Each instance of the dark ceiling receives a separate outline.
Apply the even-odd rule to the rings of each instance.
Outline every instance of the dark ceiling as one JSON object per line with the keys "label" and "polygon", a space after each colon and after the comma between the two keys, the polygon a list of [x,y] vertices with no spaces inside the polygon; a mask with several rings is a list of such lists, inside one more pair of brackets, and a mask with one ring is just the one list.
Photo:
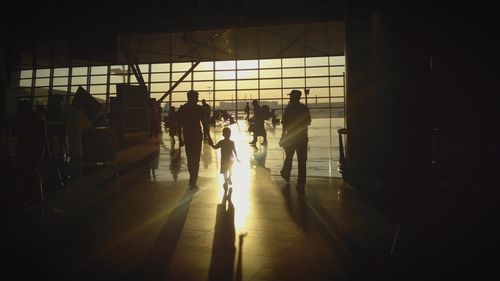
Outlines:
{"label": "dark ceiling", "polygon": [[293,23],[332,21],[342,21],[344,10],[343,0],[309,0],[305,1],[279,0],[190,0],[169,1],[149,0],[131,2],[114,0],[108,1],[86,0],[43,0],[35,2],[29,2],[19,1],[8,4],[2,19],[4,36],[8,39],[16,41],[57,40],[73,39],[83,35],[98,33],[105,35],[170,32],[192,30],[202,30],[218,28]]}

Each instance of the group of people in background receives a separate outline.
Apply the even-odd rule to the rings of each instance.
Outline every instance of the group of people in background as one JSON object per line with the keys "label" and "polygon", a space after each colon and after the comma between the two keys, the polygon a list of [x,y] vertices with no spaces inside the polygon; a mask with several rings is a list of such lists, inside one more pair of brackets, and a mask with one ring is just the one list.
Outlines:
{"label": "group of people in background", "polygon": [[[180,107],[178,111],[172,106],[167,117],[172,146],[177,136],[180,147],[185,146],[189,176],[189,185],[192,189],[197,187],[197,183],[202,144],[203,140],[207,141],[209,145],[216,149],[221,148],[221,166],[220,173],[224,175],[224,188],[227,189],[228,185],[232,184],[231,170],[234,159],[238,160],[237,154],[234,143],[231,139],[231,131],[228,126],[223,129],[223,140],[214,145],[210,135],[210,106],[202,99],[202,105],[198,105],[199,93],[191,89],[187,94],[187,102]],[[285,159],[280,174],[287,184],[290,180],[293,158],[296,152],[298,163],[298,169],[297,188],[304,188],[306,180],[306,170],[308,135],[308,127],[311,123],[311,117],[309,109],[306,105],[300,102],[302,92],[298,90],[292,90],[289,94],[289,102],[284,111],[282,118],[282,133],[279,144],[285,151]],[[246,117],[249,123],[249,129],[253,134],[253,138],[250,144],[255,145],[259,137],[263,137],[262,145],[267,145],[267,135],[264,122],[272,117],[275,126],[276,115],[268,107],[260,106],[257,100],[252,100],[254,114],[250,119],[250,111],[248,103],[245,109]]]}

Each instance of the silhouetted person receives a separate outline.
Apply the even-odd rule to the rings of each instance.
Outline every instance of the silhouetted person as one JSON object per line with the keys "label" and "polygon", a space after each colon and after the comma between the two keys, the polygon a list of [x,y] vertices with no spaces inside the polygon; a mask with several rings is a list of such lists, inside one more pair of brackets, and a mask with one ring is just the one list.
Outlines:
{"label": "silhouetted person", "polygon": [[245,120],[249,121],[250,117],[250,109],[249,102],[246,102],[245,109],[244,111],[246,115],[245,118]]}
{"label": "silhouetted person", "polygon": [[231,174],[232,170],[232,166],[234,162],[234,158],[238,159],[237,153],[235,147],[234,141],[230,140],[231,132],[230,127],[225,127],[222,132],[224,137],[224,139],[220,141],[216,144],[211,146],[215,149],[221,148],[221,157],[220,172],[224,177],[224,187],[225,189],[232,184]]}
{"label": "silhouetted person", "polygon": [[[168,114],[167,117],[169,129],[169,134],[171,142],[171,146],[175,146],[175,139],[176,135],[179,140],[180,141],[181,139],[179,132],[179,125],[178,114],[176,110],[175,106],[171,106]],[[180,142],[180,147],[183,145],[183,144],[184,143]]]}
{"label": "silhouetted person", "polygon": [[204,134],[207,136],[209,144],[213,144],[209,132],[209,127],[207,121],[203,115],[203,110],[201,106],[197,104],[199,93],[193,90],[187,91],[187,103],[181,106],[178,112],[179,123],[182,133],[182,141],[184,141],[187,160],[187,164],[190,176],[189,185],[192,188],[198,187],[196,185],[199,169],[199,165],[201,153],[201,147]]}
{"label": "silhouetted person", "polygon": [[308,133],[308,127],[311,123],[311,118],[309,108],[304,104],[299,101],[302,93],[298,90],[293,90],[289,93],[290,99],[289,103],[285,109],[282,120],[283,129],[280,141],[280,145],[285,149],[285,159],[282,170],[280,172],[281,177],[287,182],[289,183],[293,157],[296,151],[297,152],[298,164],[298,172],[297,187],[302,188],[304,187],[306,180],[306,167],[307,155]]}
{"label": "silhouetted person", "polygon": [[259,136],[263,136],[263,140],[262,144],[267,146],[267,136],[264,124],[266,117],[265,113],[262,109],[257,100],[253,100],[252,102],[254,113],[253,118],[252,116],[251,122],[253,122],[253,139],[250,143],[251,145],[255,145]]}
{"label": "silhouetted person", "polygon": [[22,190],[23,199],[27,205],[34,200],[43,200],[43,196],[42,181],[39,172],[39,168],[40,164],[48,150],[48,144],[46,134],[46,126],[44,121],[38,114],[34,112],[31,102],[27,101],[19,101],[18,108],[13,129],[13,133],[17,136],[16,151],[16,156],[17,168]]}
{"label": "silhouetted person", "polygon": [[[203,115],[207,123],[210,119],[211,108],[209,104],[207,104],[205,99],[202,99],[202,105]],[[204,135],[204,139],[207,140],[208,140],[208,136],[206,135]],[[206,134],[209,132],[207,131],[204,133]]]}

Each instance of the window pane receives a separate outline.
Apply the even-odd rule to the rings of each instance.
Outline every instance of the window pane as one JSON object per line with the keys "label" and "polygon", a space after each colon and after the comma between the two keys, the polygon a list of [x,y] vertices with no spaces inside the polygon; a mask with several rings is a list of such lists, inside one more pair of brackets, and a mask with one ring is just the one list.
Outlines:
{"label": "window pane", "polygon": [[127,78],[128,77],[124,76],[111,75],[110,78],[110,82],[113,83],[126,83],[127,79]]}
{"label": "window pane", "polygon": [[32,70],[22,70],[20,73],[20,78],[32,78],[33,72]]}
{"label": "window pane", "polygon": [[67,85],[68,83],[68,79],[69,81],[68,77],[56,77],[54,78],[53,79],[53,84],[54,86]]}
{"label": "window pane", "polygon": [[106,75],[107,73],[107,66],[93,66],[91,69],[91,75]]}
{"label": "window pane", "polygon": [[69,69],[67,68],[55,68],[54,71],[54,76],[68,76],[69,74]]}
{"label": "window pane", "polygon": [[38,87],[45,87],[49,86],[49,78],[38,78],[37,77],[35,86]]}
{"label": "window pane", "polygon": [[32,79],[21,79],[19,85],[21,87],[31,87]]}
{"label": "window pane", "polygon": [[280,78],[281,76],[281,69],[268,69],[264,70],[260,70],[260,78]]}
{"label": "window pane", "polygon": [[192,64],[191,62],[184,62],[182,63],[173,63],[172,66],[172,71],[178,71],[185,72],[191,68]]}
{"label": "window pane", "polygon": [[216,71],[215,75],[215,79],[217,80],[234,79],[236,78],[236,72],[234,71]]}
{"label": "window pane", "polygon": [[234,70],[236,67],[236,62],[234,61],[216,61],[215,64],[215,69],[218,70]]}
{"label": "window pane", "polygon": [[344,88],[342,87],[332,87],[331,90],[331,95],[337,97],[343,97],[344,95]]}
{"label": "window pane", "polygon": [[235,84],[236,84],[234,80],[232,81],[216,81],[215,88],[216,86],[216,90],[231,90],[235,89]]}
{"label": "window pane", "polygon": [[[323,87],[325,88],[314,88],[310,89],[309,96],[308,98],[323,97],[328,97],[329,95],[329,88],[327,87]],[[328,102],[328,100],[325,101]],[[325,102],[324,100],[323,102]],[[318,101],[319,103],[319,100]]]}
{"label": "window pane", "polygon": [[105,94],[106,92],[106,85],[92,85],[90,88],[90,93],[93,94]]}
{"label": "window pane", "polygon": [[283,59],[283,67],[300,67],[304,66],[304,58],[290,58],[286,59]]}
{"label": "window pane", "polygon": [[73,76],[78,75],[87,75],[87,67],[73,67],[72,70],[72,74]]}
{"label": "window pane", "polygon": [[[258,96],[257,90],[238,90],[238,99],[243,100],[241,101],[245,100],[249,102],[252,102],[250,101]],[[251,103],[250,106],[251,108]]]}
{"label": "window pane", "polygon": [[50,77],[50,69],[37,69],[36,72],[36,77]]}
{"label": "window pane", "polygon": [[262,90],[260,91],[260,95],[261,99],[272,99],[276,100],[276,102],[275,102],[271,101],[267,101],[264,103],[270,104],[270,107],[274,107],[278,104],[277,101],[280,100],[281,98],[281,89],[276,89],[272,90]]}
{"label": "window pane", "polygon": [[343,77],[331,77],[330,80],[330,86],[343,86]]}
{"label": "window pane", "polygon": [[85,76],[81,76],[79,77],[72,77],[72,85],[86,85],[87,83],[87,77]]}
{"label": "window pane", "polygon": [[163,92],[163,93],[169,90],[170,86],[170,84],[168,83],[151,83],[151,87],[150,91],[153,92]]}
{"label": "window pane", "polygon": [[333,56],[329,57],[330,59],[330,65],[345,65],[345,56]]}
{"label": "window pane", "polygon": [[144,76],[148,76],[146,74],[150,72],[149,69],[149,64],[139,64],[138,67],[139,65],[139,69]]}
{"label": "window pane", "polygon": [[106,84],[107,82],[107,76],[91,76],[91,84]]}
{"label": "window pane", "polygon": [[182,82],[174,89],[177,91],[181,91],[185,93],[190,90],[192,89],[192,85],[190,81],[186,81],[188,82]]}
{"label": "window pane", "polygon": [[307,87],[316,87],[329,86],[328,83],[328,77],[322,77],[320,78],[308,78],[306,79],[306,83]]}
{"label": "window pane", "polygon": [[210,90],[213,86],[213,82],[209,81],[210,82],[194,82],[194,84],[193,88],[201,93],[201,92],[206,91],[210,91],[209,88]]}
{"label": "window pane", "polygon": [[151,64],[151,72],[169,72],[170,70],[170,64],[168,63],[164,63],[162,64]]}
{"label": "window pane", "polygon": [[238,79],[245,79],[254,78],[252,79],[258,78],[258,71],[256,70],[241,70],[237,72]]}
{"label": "window pane", "polygon": [[307,77],[308,76],[328,76],[328,67],[316,67],[312,68],[306,68]]}
{"label": "window pane", "polygon": [[242,60],[237,62],[237,68],[240,69],[254,69],[258,68],[258,60]]}
{"label": "window pane", "polygon": [[280,68],[281,66],[281,59],[267,59],[263,60],[260,60],[260,68]]}
{"label": "window pane", "polygon": [[306,66],[327,66],[329,62],[328,57],[308,57],[310,58],[306,58]]}
{"label": "window pane", "polygon": [[302,88],[306,85],[303,84],[305,83],[304,79],[300,79],[296,78],[298,79],[284,79],[283,82],[283,87],[286,88]]}
{"label": "window pane", "polygon": [[165,82],[169,81],[170,78],[170,74],[168,73],[152,73],[151,76],[151,82]]}
{"label": "window pane", "polygon": [[258,89],[258,80],[238,80],[237,86],[238,84],[238,89]]}
{"label": "window pane", "polygon": [[267,79],[265,80],[261,80],[260,83],[260,87],[263,88],[281,88],[281,79]]}
{"label": "window pane", "polygon": [[330,67],[330,75],[343,75],[345,71],[345,67],[343,66],[338,66],[336,67]]}
{"label": "window pane", "polygon": [[202,62],[194,69],[197,71],[213,71],[214,66],[214,62],[210,61],[208,62]]}
{"label": "window pane", "polygon": [[213,72],[194,72],[194,80],[213,80]]}
{"label": "window pane", "polygon": [[304,68],[294,68],[290,69],[283,69],[283,77],[304,77],[305,75]]}

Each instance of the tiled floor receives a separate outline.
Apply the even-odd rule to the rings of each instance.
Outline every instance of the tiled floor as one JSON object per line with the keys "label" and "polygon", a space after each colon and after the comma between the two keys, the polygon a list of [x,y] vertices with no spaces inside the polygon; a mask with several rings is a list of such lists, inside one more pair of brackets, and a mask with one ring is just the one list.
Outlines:
{"label": "tiled floor", "polygon": [[[280,133],[278,128],[269,133],[269,148],[248,146],[250,139],[244,123],[232,125],[233,135],[242,162],[235,165],[231,199],[225,197],[218,169],[218,152],[204,145],[197,190],[187,189],[188,176],[184,151],[172,148],[167,135],[163,134],[163,142],[158,144],[157,159],[147,165],[131,169],[114,180],[98,184],[91,178],[79,182],[66,191],[50,196],[43,204],[32,209],[4,231],[4,241],[9,241],[3,265],[20,280],[291,280],[367,280],[382,279],[388,266],[388,258],[397,225],[361,200],[354,190],[337,177],[333,177],[338,149],[335,145],[336,129],[327,119],[312,124],[308,170],[309,176],[304,193],[296,189],[293,175],[291,184],[286,184],[278,175],[284,154],[276,143]],[[213,130],[214,141],[220,139],[220,127]],[[332,131],[325,134],[325,127]]]}

